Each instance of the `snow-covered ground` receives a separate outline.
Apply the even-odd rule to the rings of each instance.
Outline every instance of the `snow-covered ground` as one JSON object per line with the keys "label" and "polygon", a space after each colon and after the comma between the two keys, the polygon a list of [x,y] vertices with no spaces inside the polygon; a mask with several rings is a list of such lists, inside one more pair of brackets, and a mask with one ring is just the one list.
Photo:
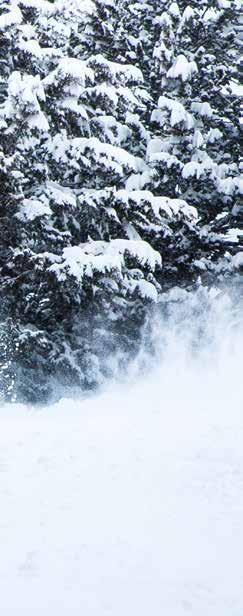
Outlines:
{"label": "snow-covered ground", "polygon": [[50,408],[35,410],[16,405],[3,407],[0,411],[0,607],[2,616],[141,616],[243,616],[243,429],[242,336],[236,322],[231,329],[224,319],[218,322],[216,341],[212,348],[204,348],[198,357],[189,354],[180,336],[172,336],[166,357],[152,374],[127,385],[115,385],[96,397],[79,401],[63,400]]}

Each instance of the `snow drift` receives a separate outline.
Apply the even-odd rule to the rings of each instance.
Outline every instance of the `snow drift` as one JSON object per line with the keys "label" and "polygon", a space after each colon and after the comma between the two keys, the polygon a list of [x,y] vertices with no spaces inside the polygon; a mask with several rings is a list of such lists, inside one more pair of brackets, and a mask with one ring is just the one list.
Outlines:
{"label": "snow drift", "polygon": [[124,615],[183,616],[187,614],[202,616],[241,616],[243,609],[242,553],[243,549],[243,464],[242,441],[243,434],[241,361],[242,357],[242,322],[235,297],[211,291],[206,301],[201,291],[185,298],[182,290],[174,290],[170,298],[170,310],[164,306],[155,324],[157,343],[157,358],[150,373],[146,370],[147,354],[142,352],[130,375],[130,383],[114,384],[97,396],[79,400],[64,399],[54,406],[39,410],[18,405],[6,406],[0,410],[0,493],[1,503],[0,526],[0,607],[5,616],[31,615],[86,616]]}

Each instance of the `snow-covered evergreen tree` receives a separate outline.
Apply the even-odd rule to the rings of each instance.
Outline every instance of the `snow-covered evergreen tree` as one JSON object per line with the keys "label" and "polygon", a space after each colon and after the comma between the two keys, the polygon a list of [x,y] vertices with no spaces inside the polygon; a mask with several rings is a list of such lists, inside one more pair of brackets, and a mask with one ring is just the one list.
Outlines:
{"label": "snow-covered evergreen tree", "polygon": [[[160,32],[154,51],[157,79],[160,84],[160,94],[157,107],[152,114],[152,121],[157,128],[158,148],[149,157],[151,163],[158,173],[157,191],[183,198],[191,205],[197,208],[200,219],[200,233],[195,246],[196,266],[203,270],[214,270],[214,262],[230,248],[234,250],[233,243],[239,241],[236,230],[234,234],[230,229],[237,226],[237,219],[240,212],[239,201],[242,190],[242,181],[239,175],[239,97],[237,89],[239,60],[239,44],[237,30],[239,15],[239,1],[218,0],[198,2],[179,0],[176,2],[161,2],[161,13],[156,16],[156,24]],[[222,267],[228,268],[227,262]]]}
{"label": "snow-covered evergreen tree", "polygon": [[[161,266],[161,256],[134,233],[128,232],[126,223],[119,220],[115,210],[107,201],[104,215],[102,191],[108,184],[114,191],[124,188],[130,175],[143,173],[146,165],[143,159],[147,137],[136,110],[145,107],[146,102],[141,85],[143,78],[141,71],[132,65],[113,62],[100,51],[106,51],[107,33],[100,28],[100,44],[92,49],[92,25],[102,18],[102,7],[91,2],[87,15],[87,32],[84,26],[86,3],[71,2],[67,8],[61,3],[40,2],[34,6],[26,1],[19,2],[17,21],[12,31],[14,66],[8,77],[7,94],[1,108],[3,142],[7,143],[3,154],[4,164],[8,161],[7,154],[14,156],[13,178],[20,184],[11,191],[16,197],[15,209],[7,211],[7,225],[16,230],[12,241],[7,243],[10,255],[5,256],[2,271],[2,292],[6,298],[4,316],[11,316],[19,327],[16,344],[17,386],[20,396],[34,400],[47,399],[51,393],[51,380],[67,385],[91,386],[101,380],[102,374],[109,370],[109,362],[103,362],[106,345],[111,356],[120,347],[131,349],[136,346],[145,311],[146,302],[156,301],[158,286],[152,272]],[[7,38],[12,5],[10,1],[2,29],[2,36]],[[26,37],[24,48],[28,62],[24,64],[18,42]],[[88,206],[93,210],[95,216],[86,217]],[[96,224],[95,208],[100,213]]]}

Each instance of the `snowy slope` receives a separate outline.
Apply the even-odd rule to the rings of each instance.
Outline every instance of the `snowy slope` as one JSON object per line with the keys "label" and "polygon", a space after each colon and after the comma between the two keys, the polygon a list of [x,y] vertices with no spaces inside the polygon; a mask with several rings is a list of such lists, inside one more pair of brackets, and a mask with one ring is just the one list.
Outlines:
{"label": "snowy slope", "polygon": [[203,351],[199,360],[188,357],[179,341],[168,349],[167,358],[152,375],[125,386],[117,385],[96,397],[79,401],[62,401],[52,408],[36,411],[19,406],[5,407],[0,410],[0,589],[0,609],[3,616],[163,616],[243,616],[243,393],[241,377],[242,338],[238,329],[228,331],[225,326],[223,338],[210,353]]}

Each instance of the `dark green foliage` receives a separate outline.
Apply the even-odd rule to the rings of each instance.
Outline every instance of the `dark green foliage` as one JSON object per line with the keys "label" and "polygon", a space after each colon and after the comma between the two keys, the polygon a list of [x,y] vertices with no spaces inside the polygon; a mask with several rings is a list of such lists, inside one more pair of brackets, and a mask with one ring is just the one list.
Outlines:
{"label": "dark green foliage", "polygon": [[[195,2],[135,2],[108,0],[30,3],[20,0],[15,8],[6,0],[0,8],[0,297],[1,304],[0,367],[1,396],[36,403],[45,403],[69,390],[93,389],[114,373],[121,373],[140,348],[145,329],[149,339],[149,319],[160,293],[174,284],[194,284],[199,274],[207,281],[234,272],[238,261],[233,258],[239,248],[237,227],[240,219],[239,141],[237,79],[238,50],[237,29],[238,7],[226,0]],[[186,64],[185,73],[173,74],[179,55]],[[213,11],[206,20],[208,8]]]}

